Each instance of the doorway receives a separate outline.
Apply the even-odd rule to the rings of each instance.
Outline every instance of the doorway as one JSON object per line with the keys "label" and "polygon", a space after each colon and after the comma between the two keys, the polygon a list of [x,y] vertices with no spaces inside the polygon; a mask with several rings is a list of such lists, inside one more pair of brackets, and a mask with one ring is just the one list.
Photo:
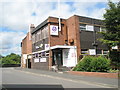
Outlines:
{"label": "doorway", "polygon": [[58,67],[58,68],[62,66],[63,65],[62,54],[62,50],[60,49],[56,49],[58,50],[53,50],[53,59],[52,66],[57,65]]}
{"label": "doorway", "polygon": [[28,61],[28,68],[31,68],[31,62],[29,58]]}

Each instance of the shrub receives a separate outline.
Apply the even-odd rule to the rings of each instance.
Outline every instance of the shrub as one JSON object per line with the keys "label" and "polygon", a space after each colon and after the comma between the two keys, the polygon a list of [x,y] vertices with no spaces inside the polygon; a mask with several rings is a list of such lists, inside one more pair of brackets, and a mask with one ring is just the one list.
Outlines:
{"label": "shrub", "polygon": [[91,56],[85,56],[76,66],[73,70],[74,71],[83,71],[96,72],[107,72],[110,68],[110,60],[102,56],[95,57]]}
{"label": "shrub", "polygon": [[90,67],[92,72],[107,72],[110,68],[110,60],[102,56],[98,56],[100,57],[94,57],[91,63],[90,62]]}
{"label": "shrub", "polygon": [[112,73],[118,73],[119,72],[118,68],[117,70],[113,69],[111,69],[107,72]]}

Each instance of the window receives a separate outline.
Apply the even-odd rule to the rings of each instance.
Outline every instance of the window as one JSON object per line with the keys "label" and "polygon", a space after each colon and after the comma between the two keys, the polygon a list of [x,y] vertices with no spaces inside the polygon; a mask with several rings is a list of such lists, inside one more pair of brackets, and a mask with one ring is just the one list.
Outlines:
{"label": "window", "polygon": [[35,54],[33,54],[32,57],[35,58]]}
{"label": "window", "polygon": [[108,50],[103,50],[103,54],[108,54]]}
{"label": "window", "polygon": [[49,26],[45,27],[41,30],[41,40],[47,38],[49,34],[48,31],[48,27]]}
{"label": "window", "polygon": [[47,38],[49,34],[48,33],[48,26],[43,29],[44,37],[43,39]]}
{"label": "window", "polygon": [[92,25],[80,24],[80,30],[89,31],[94,31],[94,27]]}
{"label": "window", "polygon": [[80,24],[80,30],[86,30],[86,24]]}
{"label": "window", "polygon": [[102,54],[102,50],[101,49],[97,49],[97,54]]}
{"label": "window", "polygon": [[40,34],[39,37],[41,41],[42,39],[42,31],[40,29]]}
{"label": "window", "polygon": [[97,32],[100,32],[100,26],[94,26],[94,30]]}
{"label": "window", "polygon": [[39,58],[41,58],[41,53],[39,53]]}
{"label": "window", "polygon": [[47,52],[41,52],[41,57],[45,57],[46,53]]}
{"label": "window", "polygon": [[35,42],[35,34],[32,35],[32,41],[34,45]]}
{"label": "window", "polygon": [[39,54],[37,52],[35,55],[35,58],[38,58],[39,56]]}
{"label": "window", "polygon": [[46,57],[49,57],[49,52],[50,51],[46,52]]}
{"label": "window", "polygon": [[33,43],[40,41],[46,38],[48,38],[49,34],[48,30],[48,26],[45,27],[37,31],[38,32],[32,35],[32,39]]}
{"label": "window", "polygon": [[40,30],[41,31],[40,29],[37,33],[37,41],[41,40],[40,39],[40,32],[41,34]]}
{"label": "window", "polygon": [[106,28],[104,27],[100,27],[100,32],[106,32]]}
{"label": "window", "polygon": [[36,36],[36,42],[40,41],[39,40],[39,33],[37,33]]}
{"label": "window", "polygon": [[88,50],[86,49],[81,49],[81,54],[88,54]]}
{"label": "window", "polygon": [[43,36],[43,39],[45,39],[45,30],[43,28],[42,32]]}

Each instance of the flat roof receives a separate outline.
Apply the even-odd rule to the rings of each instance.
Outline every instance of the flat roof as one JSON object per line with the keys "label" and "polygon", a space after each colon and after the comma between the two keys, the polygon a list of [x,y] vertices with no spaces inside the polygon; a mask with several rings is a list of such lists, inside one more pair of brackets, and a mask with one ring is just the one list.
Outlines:
{"label": "flat roof", "polygon": [[[35,28],[33,30],[31,33],[33,34],[34,33],[49,23],[48,20],[50,18],[54,18],[59,19],[56,17],[49,16],[47,19],[40,24]],[[72,15],[75,16],[85,18],[87,18],[95,20],[102,21],[102,20],[89,17],[76,15]],[[66,19],[60,18],[63,20],[68,20]],[[71,15],[71,17],[72,17],[72,16]]]}

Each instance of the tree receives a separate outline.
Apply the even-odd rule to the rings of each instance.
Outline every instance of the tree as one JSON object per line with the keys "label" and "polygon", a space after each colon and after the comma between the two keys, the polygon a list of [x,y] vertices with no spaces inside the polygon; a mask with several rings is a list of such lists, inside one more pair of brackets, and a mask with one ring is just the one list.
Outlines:
{"label": "tree", "polygon": [[[110,53],[109,51],[109,57],[111,60],[111,65],[114,66],[115,69],[120,67],[120,0],[118,3],[114,3],[110,1],[108,3],[108,8],[106,9],[106,13],[104,15],[104,23],[106,30],[105,32],[101,32],[103,36],[102,40],[101,38],[100,40],[104,43],[108,45]],[[111,48],[115,46],[118,46],[118,50],[112,50]]]}
{"label": "tree", "polygon": [[0,59],[3,58],[3,57],[0,53]]}
{"label": "tree", "polygon": [[20,64],[20,61],[21,57],[20,56],[13,53],[10,53],[12,54],[5,56],[7,57],[2,58],[2,64]]}
{"label": "tree", "polygon": [[106,9],[106,13],[104,15],[104,23],[106,28],[106,32],[102,32],[103,38],[101,39],[100,40],[104,43],[108,45],[109,49],[111,49],[111,47],[116,46],[120,47],[120,2],[116,3],[114,3],[110,1],[108,3],[108,8]]}

